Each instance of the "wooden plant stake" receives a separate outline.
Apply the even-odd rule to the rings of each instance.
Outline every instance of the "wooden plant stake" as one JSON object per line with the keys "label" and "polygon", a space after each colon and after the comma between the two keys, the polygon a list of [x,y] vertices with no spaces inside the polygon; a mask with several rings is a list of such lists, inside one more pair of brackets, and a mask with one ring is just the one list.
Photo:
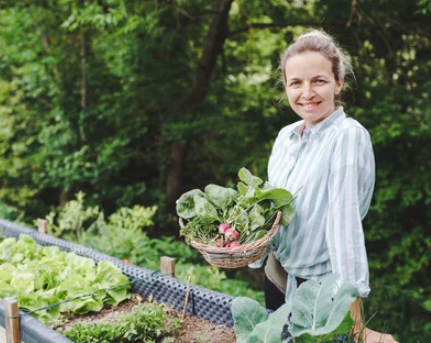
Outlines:
{"label": "wooden plant stake", "polygon": [[191,275],[188,276],[187,288],[185,302],[182,315],[182,321],[184,318],[186,313],[188,302],[190,291],[190,287]]}
{"label": "wooden plant stake", "polygon": [[4,303],[5,320],[6,338],[6,343],[20,343],[19,317],[18,306],[18,302],[13,298],[9,297],[4,299],[3,303]]}
{"label": "wooden plant stake", "polygon": [[46,234],[47,232],[47,221],[43,219],[39,219],[37,220],[38,228],[38,232],[41,233]]}
{"label": "wooden plant stake", "polygon": [[162,256],[160,259],[161,268],[160,268],[162,276],[163,275],[168,276],[175,277],[175,258],[168,257],[166,256]]}

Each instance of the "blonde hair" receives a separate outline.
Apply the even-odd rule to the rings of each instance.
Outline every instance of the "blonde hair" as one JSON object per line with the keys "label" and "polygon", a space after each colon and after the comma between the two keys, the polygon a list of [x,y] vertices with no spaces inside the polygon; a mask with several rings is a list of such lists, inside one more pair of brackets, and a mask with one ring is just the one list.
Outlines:
{"label": "blonde hair", "polygon": [[288,59],[296,55],[308,52],[318,52],[328,59],[332,64],[332,70],[336,81],[345,80],[347,75],[351,75],[354,80],[354,75],[352,67],[346,56],[342,51],[338,44],[333,37],[329,35],[322,30],[318,30],[314,29],[298,37],[296,41],[286,49],[286,51],[282,54],[280,62],[280,67],[282,74],[282,81],[284,86],[286,87],[286,75],[285,66]]}

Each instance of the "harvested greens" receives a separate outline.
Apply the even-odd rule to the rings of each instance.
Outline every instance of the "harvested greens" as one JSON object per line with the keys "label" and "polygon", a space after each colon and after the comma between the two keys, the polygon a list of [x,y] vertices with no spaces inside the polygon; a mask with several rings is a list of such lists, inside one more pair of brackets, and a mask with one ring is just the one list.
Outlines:
{"label": "harvested greens", "polygon": [[180,234],[186,236],[187,241],[192,240],[202,243],[219,247],[233,247],[254,242],[265,235],[272,225],[278,212],[282,210],[282,217],[279,224],[286,226],[291,220],[293,213],[292,203],[293,199],[292,194],[284,189],[274,188],[260,178],[255,176],[247,168],[241,168],[238,173],[239,181],[237,189],[227,188],[212,184],[205,187],[204,192],[198,189],[192,190],[183,194],[177,202],[176,208],[178,216],[186,221],[186,225],[181,229]]}

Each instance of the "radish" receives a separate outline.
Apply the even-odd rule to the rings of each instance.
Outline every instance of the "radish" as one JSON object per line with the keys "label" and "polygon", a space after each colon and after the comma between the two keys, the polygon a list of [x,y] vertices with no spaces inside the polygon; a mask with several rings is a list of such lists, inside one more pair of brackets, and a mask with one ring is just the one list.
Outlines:
{"label": "radish", "polygon": [[220,234],[224,234],[226,231],[230,229],[230,225],[227,223],[221,223],[218,228],[219,228],[219,232]]}
{"label": "radish", "polygon": [[222,239],[217,239],[216,242],[216,247],[225,247],[224,243],[226,243],[221,240]]}
{"label": "radish", "polygon": [[238,241],[234,241],[229,244],[229,248],[232,248],[237,247],[241,245]]}
{"label": "radish", "polygon": [[239,232],[234,229],[231,228],[225,231],[225,239],[230,242],[235,241],[239,239]]}

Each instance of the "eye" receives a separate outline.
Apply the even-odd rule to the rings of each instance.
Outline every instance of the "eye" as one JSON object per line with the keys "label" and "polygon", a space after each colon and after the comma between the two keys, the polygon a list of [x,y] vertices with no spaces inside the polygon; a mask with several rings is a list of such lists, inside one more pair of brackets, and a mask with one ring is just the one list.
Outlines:
{"label": "eye", "polygon": [[323,84],[327,82],[326,81],[322,79],[316,79],[315,82],[319,84]]}
{"label": "eye", "polygon": [[300,84],[300,82],[298,81],[292,81],[290,84],[291,87],[299,86]]}

